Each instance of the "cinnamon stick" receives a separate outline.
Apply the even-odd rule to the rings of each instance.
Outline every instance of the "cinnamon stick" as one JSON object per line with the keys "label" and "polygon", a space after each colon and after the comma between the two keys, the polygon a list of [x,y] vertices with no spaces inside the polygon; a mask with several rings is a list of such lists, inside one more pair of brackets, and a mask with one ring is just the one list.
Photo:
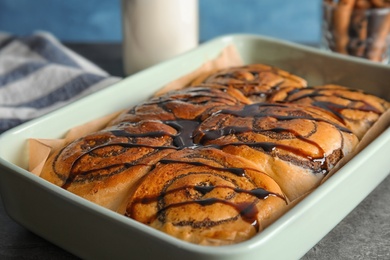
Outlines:
{"label": "cinnamon stick", "polygon": [[333,22],[334,25],[333,32],[335,40],[335,51],[340,52],[338,53],[348,54],[347,50],[347,46],[349,41],[348,29],[349,29],[351,15],[355,4],[355,0],[340,0],[336,6],[334,11]]}
{"label": "cinnamon stick", "polygon": [[367,58],[374,61],[382,61],[383,57],[382,57],[387,50],[388,44],[388,40],[387,38],[390,32],[390,13],[388,13],[380,22],[379,26],[378,24],[378,29],[373,32],[372,37],[373,41],[369,48],[367,52]]}
{"label": "cinnamon stick", "polygon": [[390,6],[390,1],[388,0],[371,0],[372,5],[377,8],[381,8],[388,7]]}
{"label": "cinnamon stick", "polygon": [[365,52],[367,44],[368,28],[368,20],[365,14],[364,10],[355,10],[353,13],[351,20],[350,33],[351,39],[348,46],[348,50],[349,54],[359,57],[364,57]]}

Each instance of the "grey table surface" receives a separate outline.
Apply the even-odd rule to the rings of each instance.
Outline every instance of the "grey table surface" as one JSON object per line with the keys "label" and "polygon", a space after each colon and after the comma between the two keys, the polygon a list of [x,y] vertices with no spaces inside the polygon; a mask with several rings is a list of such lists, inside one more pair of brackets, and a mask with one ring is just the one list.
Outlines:
{"label": "grey table surface", "polygon": [[[390,175],[385,180],[330,232],[319,242],[300,259],[390,259]],[[12,220],[7,214],[2,201],[0,198],[0,259],[78,259],[77,257],[69,253],[47,241],[32,233]],[[66,45],[101,67],[111,74],[117,76],[123,76],[122,63],[122,53],[120,44],[112,43],[101,43],[97,44],[87,43],[70,43]],[[321,225],[321,218],[317,222]]]}

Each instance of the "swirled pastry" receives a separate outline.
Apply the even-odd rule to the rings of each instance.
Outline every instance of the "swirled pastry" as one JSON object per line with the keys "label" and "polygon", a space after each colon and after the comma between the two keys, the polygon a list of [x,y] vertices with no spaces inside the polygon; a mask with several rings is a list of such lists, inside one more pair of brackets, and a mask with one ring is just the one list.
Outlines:
{"label": "swirled pastry", "polygon": [[78,195],[105,207],[116,211],[119,207],[136,181],[148,172],[161,157],[176,150],[173,137],[177,134],[177,130],[159,121],[143,121],[134,123],[123,123],[119,126],[106,129],[89,135],[75,141],[53,154],[47,161],[41,173],[41,177]]}
{"label": "swirled pastry", "polygon": [[137,180],[145,174],[165,155],[176,150],[195,145],[192,140],[192,132],[199,124],[199,117],[221,106],[232,105],[251,102],[237,90],[226,88],[210,88],[200,87],[168,93],[163,96],[151,99],[123,113],[109,124],[108,128],[75,141],[62,150],[55,153],[48,159],[42,172],[41,177],[78,195],[110,209],[118,210],[124,198]]}
{"label": "swirled pastry", "polygon": [[143,120],[197,120],[199,117],[209,113],[210,111],[222,106],[226,106],[251,103],[251,101],[244,96],[236,89],[219,85],[207,84],[203,84],[193,88],[188,88],[181,90],[170,92],[160,96],[152,98],[139,105],[138,105],[123,113],[110,124],[113,125],[123,122],[137,122]]}
{"label": "swirled pastry", "polygon": [[355,135],[350,132],[342,123],[321,110],[314,107],[307,107],[291,104],[255,103],[255,104],[231,107],[219,111],[208,118],[201,124],[194,136],[197,143],[218,147],[228,153],[238,155],[248,159],[256,164],[258,169],[275,179],[290,200],[295,200],[318,185],[321,180],[334,166],[338,161],[353,150],[358,141]]}
{"label": "swirled pastry", "polygon": [[297,89],[286,88],[275,91],[268,101],[273,102],[281,101],[284,102],[315,106],[323,109],[331,113],[341,121],[354,133],[361,139],[367,131],[390,106],[390,104],[386,101],[370,94],[364,93],[363,91],[332,84],[327,84],[329,85],[301,88]]}
{"label": "swirled pastry", "polygon": [[167,156],[159,162],[155,168],[139,184],[132,195],[127,206],[126,215],[141,222],[179,238],[194,243],[208,245],[221,245],[235,243],[246,240],[267,226],[286,210],[286,201],[280,188],[274,180],[262,172],[257,170],[255,165],[240,157],[230,155],[214,148],[203,148],[191,149],[187,148]]}
{"label": "swirled pastry", "polygon": [[207,76],[207,77],[202,76],[192,82],[192,86],[195,86],[201,83],[208,83],[232,87],[237,89],[243,93],[247,97],[253,101],[257,102],[266,100],[268,96],[281,87],[290,87],[299,88],[307,86],[306,80],[300,77],[278,68],[262,64],[251,64],[244,66],[229,68],[222,70]]}
{"label": "swirled pastry", "polygon": [[321,181],[343,157],[353,152],[358,140],[389,106],[387,102],[373,96],[337,86],[307,87],[304,79],[279,69],[261,64],[254,64],[241,67],[231,68],[195,80],[193,85],[152,98],[123,112],[103,129],[73,141],[51,155],[42,170],[41,177],[84,198],[181,239],[194,243],[208,245],[222,245],[235,243],[246,240],[265,228],[286,211],[290,203],[296,201],[319,185]]}

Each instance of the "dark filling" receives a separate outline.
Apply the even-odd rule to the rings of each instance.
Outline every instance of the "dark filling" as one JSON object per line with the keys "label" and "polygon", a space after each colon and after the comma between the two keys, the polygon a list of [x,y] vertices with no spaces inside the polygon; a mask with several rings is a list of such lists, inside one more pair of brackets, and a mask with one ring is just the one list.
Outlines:
{"label": "dark filling", "polygon": [[[335,164],[342,156],[341,150],[326,158],[324,152],[317,143],[291,129],[279,127],[273,127],[266,129],[256,129],[244,126],[226,126],[221,128],[204,131],[199,131],[202,121],[201,116],[191,120],[183,120],[183,119],[160,121],[161,123],[171,127],[176,130],[176,135],[163,130],[153,131],[146,131],[142,133],[133,133],[126,131],[126,128],[106,131],[110,135],[92,143],[81,144],[82,151],[79,156],[75,159],[70,167],[70,174],[66,177],[56,172],[60,177],[65,180],[63,188],[68,188],[73,181],[83,182],[106,178],[118,174],[135,165],[144,165],[139,162],[151,155],[166,149],[178,150],[186,148],[196,149],[201,147],[210,146],[216,148],[222,148],[228,145],[246,145],[266,153],[274,153],[275,149],[282,150],[293,155],[280,155],[279,158],[301,165],[314,167],[316,172],[327,173],[327,163]],[[254,201],[246,203],[234,203],[225,198],[199,198],[174,204],[166,205],[164,199],[166,195],[178,191],[164,189],[158,197],[145,197],[135,203],[144,203],[158,202],[158,211],[156,215],[163,222],[168,209],[194,203],[204,206],[220,203],[236,208],[238,215],[229,220],[223,220],[222,222],[232,221],[239,216],[258,229],[256,203],[260,200],[266,199],[269,195],[279,196],[261,188],[255,188],[251,190],[240,189],[239,187],[204,185],[182,187],[178,189],[191,189],[204,195],[217,188],[231,189],[235,194],[244,193],[252,196]],[[276,112],[269,113],[275,108],[285,109],[289,106],[278,104],[258,103],[239,107],[235,109],[221,109],[213,114],[223,114],[236,117],[253,117],[254,119],[264,117],[271,117],[279,121],[287,121],[297,119],[303,119],[315,122],[324,121],[335,126],[338,130],[350,133],[349,130],[339,125],[314,117],[301,111],[296,113],[281,115]],[[297,148],[272,142],[239,142],[220,145],[204,145],[204,143],[230,135],[235,135],[248,132],[253,132],[274,137],[287,138],[297,138],[318,148],[322,156],[314,158]],[[143,148],[150,149],[150,153],[135,161],[103,166],[99,169],[83,172],[79,172],[74,170],[78,162],[85,156],[106,158],[121,154],[132,148]],[[193,165],[206,166],[214,170],[227,172],[246,179],[245,169],[239,168],[219,168],[197,162],[188,162],[181,160],[171,160],[162,158],[159,163],[184,163]],[[174,224],[179,226],[188,225],[195,227],[204,227],[216,225],[220,223],[208,219],[200,222],[192,221],[183,221]],[[146,138],[167,138],[165,145],[150,145],[138,141]],[[166,102],[173,102],[168,99],[164,101],[160,100],[152,101],[165,109]],[[205,95],[201,93],[205,89],[199,89],[199,93],[194,92],[193,95],[197,97]],[[54,168],[60,157],[58,156],[53,164]],[[107,147],[115,148],[104,152]],[[155,163],[145,166],[155,167]],[[303,164],[299,157],[305,159]],[[130,113],[136,111],[131,109]]]}

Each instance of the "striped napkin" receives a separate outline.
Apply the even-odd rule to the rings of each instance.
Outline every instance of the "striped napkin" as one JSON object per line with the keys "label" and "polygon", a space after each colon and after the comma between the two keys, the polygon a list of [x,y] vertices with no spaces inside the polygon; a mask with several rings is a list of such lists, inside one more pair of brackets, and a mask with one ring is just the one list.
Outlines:
{"label": "striped napkin", "polygon": [[18,37],[0,32],[0,133],[22,123],[47,113],[98,90],[102,89],[120,80],[120,78],[111,76],[107,73],[89,61],[62,45],[54,36],[46,32],[39,32],[23,37]]}

